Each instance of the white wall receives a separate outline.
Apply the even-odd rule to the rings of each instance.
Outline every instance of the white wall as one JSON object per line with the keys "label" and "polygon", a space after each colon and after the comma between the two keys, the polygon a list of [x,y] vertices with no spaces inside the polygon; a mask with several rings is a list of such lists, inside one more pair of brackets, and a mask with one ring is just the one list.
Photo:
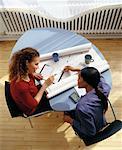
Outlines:
{"label": "white wall", "polygon": [[5,33],[6,29],[6,28],[1,17],[1,14],[0,16],[0,34],[1,34]]}

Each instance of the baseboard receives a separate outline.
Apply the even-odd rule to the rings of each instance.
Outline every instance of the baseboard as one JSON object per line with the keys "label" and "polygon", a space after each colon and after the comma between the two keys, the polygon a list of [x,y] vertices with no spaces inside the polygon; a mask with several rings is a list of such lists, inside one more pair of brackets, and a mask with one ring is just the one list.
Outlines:
{"label": "baseboard", "polygon": [[[121,39],[122,38],[122,34],[86,34],[78,33],[78,34],[83,36],[87,38],[88,39]],[[18,38],[22,35],[16,35],[12,34],[14,35],[0,35],[0,41],[7,41],[18,40]]]}
{"label": "baseboard", "polygon": [[22,35],[0,35],[0,41],[13,41],[18,40],[18,38]]}

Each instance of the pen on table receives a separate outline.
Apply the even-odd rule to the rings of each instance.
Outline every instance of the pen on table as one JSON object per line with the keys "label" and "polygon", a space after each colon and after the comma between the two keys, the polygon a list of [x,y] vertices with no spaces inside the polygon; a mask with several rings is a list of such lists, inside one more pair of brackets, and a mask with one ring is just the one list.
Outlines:
{"label": "pen on table", "polygon": [[44,64],[40,71],[40,73],[41,73],[46,65],[47,64]]}
{"label": "pen on table", "polygon": [[60,81],[64,73],[64,71],[62,71],[60,78],[59,77],[58,82]]}

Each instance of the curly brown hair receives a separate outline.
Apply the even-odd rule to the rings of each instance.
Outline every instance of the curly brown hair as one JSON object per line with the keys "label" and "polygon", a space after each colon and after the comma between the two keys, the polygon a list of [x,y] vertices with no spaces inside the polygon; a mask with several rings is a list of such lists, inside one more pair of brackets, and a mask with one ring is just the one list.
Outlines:
{"label": "curly brown hair", "polygon": [[11,58],[10,60],[9,69],[9,81],[10,81],[16,78],[17,79],[19,78],[20,80],[21,77],[26,75],[28,70],[27,63],[27,61],[30,62],[32,61],[34,57],[39,57],[39,52],[35,49],[28,47],[26,48],[25,48],[14,53]]}

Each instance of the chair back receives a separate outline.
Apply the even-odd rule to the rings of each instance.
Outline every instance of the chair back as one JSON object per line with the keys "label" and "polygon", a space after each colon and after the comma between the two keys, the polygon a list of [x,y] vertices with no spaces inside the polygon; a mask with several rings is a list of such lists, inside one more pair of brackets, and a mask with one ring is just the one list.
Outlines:
{"label": "chair back", "polygon": [[111,136],[117,132],[122,129],[122,121],[118,120],[115,120],[109,124],[105,129],[97,133],[95,136],[83,138],[83,140],[86,146],[88,146],[92,144],[94,144],[103,140],[110,137]]}
{"label": "chair back", "polygon": [[18,107],[14,101],[11,95],[10,90],[10,83],[7,81],[5,81],[5,97],[8,108],[12,118],[14,117],[23,116],[23,113]]}
{"label": "chair back", "polygon": [[106,139],[107,138],[108,138],[117,132],[122,129],[122,122],[121,120],[117,120],[116,117],[114,110],[110,101],[108,100],[109,103],[112,111],[113,112],[114,120],[115,121],[113,121],[102,130],[97,133],[93,136],[89,137],[85,136],[84,137],[80,130],[75,127],[73,127],[73,128],[75,132],[84,142],[86,146],[88,146],[92,144],[94,144],[101,141]]}

